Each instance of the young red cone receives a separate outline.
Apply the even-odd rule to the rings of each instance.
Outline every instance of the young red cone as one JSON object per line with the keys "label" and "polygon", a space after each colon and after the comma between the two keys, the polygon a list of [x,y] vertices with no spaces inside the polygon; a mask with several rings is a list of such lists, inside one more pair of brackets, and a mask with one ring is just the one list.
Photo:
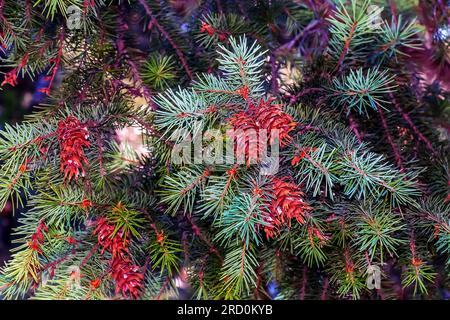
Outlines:
{"label": "young red cone", "polygon": [[84,153],[84,147],[90,147],[89,139],[89,133],[86,127],[74,116],[69,116],[65,119],[60,121],[58,125],[57,134],[60,147],[60,168],[64,175],[64,179],[67,180],[77,179],[79,175],[84,176],[85,172],[84,165],[88,165],[88,161]]}
{"label": "young red cone", "polygon": [[106,251],[111,252],[112,256],[110,263],[111,266],[110,275],[115,282],[116,286],[115,290],[117,294],[134,299],[138,298],[143,286],[144,275],[140,271],[140,267],[133,264],[129,256],[128,245],[129,243],[127,234],[124,234],[122,230],[120,230],[114,234],[115,226],[107,222],[106,218],[102,217],[97,221],[97,225],[94,231],[94,235],[97,235],[98,242],[102,248],[102,253]]}

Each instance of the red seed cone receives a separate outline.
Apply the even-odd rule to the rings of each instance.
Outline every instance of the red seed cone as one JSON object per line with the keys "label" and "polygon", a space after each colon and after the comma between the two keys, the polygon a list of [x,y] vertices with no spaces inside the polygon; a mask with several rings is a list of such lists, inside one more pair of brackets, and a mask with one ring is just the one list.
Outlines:
{"label": "red seed cone", "polygon": [[256,106],[251,106],[255,109],[256,120],[260,127],[267,130],[269,138],[269,143],[273,143],[275,138],[274,131],[278,129],[279,135],[279,142],[282,147],[286,146],[293,138],[288,134],[296,127],[296,123],[290,115],[285,113],[282,109],[282,106],[277,104],[272,104],[274,99],[270,99],[265,102],[262,98]]}
{"label": "red seed cone", "polygon": [[86,127],[82,125],[80,121],[75,116],[69,116],[65,119],[60,121],[58,125],[57,134],[60,147],[60,168],[64,175],[65,180],[77,179],[80,174],[84,177],[85,171],[83,165],[87,165],[88,161],[84,153],[83,147],[90,147],[89,139],[89,133]]}
{"label": "red seed cone", "polygon": [[272,238],[279,233],[279,229],[283,226],[290,227],[293,219],[297,220],[297,223],[304,224],[307,216],[312,209],[304,199],[304,194],[300,189],[298,185],[291,182],[289,177],[284,177],[282,178],[274,178],[272,184],[273,192],[273,196],[269,206],[269,212],[266,214],[265,219],[270,225],[264,228],[267,238]]}
{"label": "red seed cone", "polygon": [[107,219],[105,217],[101,217],[97,222],[97,226],[95,230],[94,229],[94,234],[97,235],[97,239],[99,244],[102,248],[102,253],[106,251],[111,252],[113,258],[120,257],[128,254],[128,250],[127,248],[128,244],[128,240],[120,229],[113,237],[112,235],[115,229],[114,225],[108,223]]}
{"label": "red seed cone", "polygon": [[[273,99],[265,100],[261,98],[257,104],[251,103],[247,110],[236,114],[229,118],[229,123],[233,128],[235,132],[235,152],[237,156],[242,151],[244,152],[247,166],[251,163],[260,161],[263,154],[264,154],[262,149],[275,142],[276,134],[278,131],[280,147],[284,147],[290,142],[292,138],[289,133],[295,128],[296,124],[292,117],[282,111],[281,105],[272,104]],[[265,129],[267,133],[268,144],[258,140],[262,133],[261,129]],[[250,132],[256,133],[253,136]]]}
{"label": "red seed cone", "polygon": [[114,258],[111,263],[111,276],[114,280],[116,284],[116,294],[122,294],[122,296],[129,297],[136,299],[138,298],[143,285],[144,275],[140,271],[140,267],[133,264],[128,259]]}
{"label": "red seed cone", "polygon": [[229,123],[233,127],[234,131],[235,150],[234,151],[236,156],[239,157],[243,153],[245,157],[246,166],[250,166],[251,163],[256,163],[260,161],[261,149],[262,146],[259,144],[258,137],[259,126],[256,123],[254,117],[250,115],[246,112],[241,112],[234,115],[229,119]]}
{"label": "red seed cone", "polygon": [[125,297],[129,297],[134,299],[138,298],[142,288],[144,276],[140,271],[140,266],[134,265],[129,257],[128,247],[129,243],[127,235],[120,230],[113,236],[115,228],[114,225],[108,223],[106,218],[102,217],[97,221],[97,225],[94,231],[94,235],[97,235],[98,244],[102,247],[102,253],[105,251],[111,252],[112,258],[110,262],[111,266],[110,275],[116,283],[115,294],[121,294]]}

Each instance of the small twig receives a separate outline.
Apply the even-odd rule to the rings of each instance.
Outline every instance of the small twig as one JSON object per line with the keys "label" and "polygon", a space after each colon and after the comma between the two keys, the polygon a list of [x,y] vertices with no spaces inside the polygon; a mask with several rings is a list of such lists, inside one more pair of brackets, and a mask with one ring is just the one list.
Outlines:
{"label": "small twig", "polygon": [[307,283],[307,268],[305,267],[303,268],[302,277],[302,285],[300,293],[300,300],[304,300],[305,298],[306,289]]}
{"label": "small twig", "polygon": [[362,136],[359,131],[358,128],[358,126],[356,122],[350,112],[348,112],[349,122],[350,128],[354,133],[359,143],[362,143]]}
{"label": "small twig", "polygon": [[327,292],[329,284],[329,279],[327,278],[325,278],[323,286],[323,290],[321,296],[321,300],[327,300]]}
{"label": "small twig", "polygon": [[324,91],[324,89],[322,88],[316,88],[312,87],[314,88],[307,88],[301,91],[295,95],[291,96],[290,95],[290,99],[289,103],[292,104],[296,103],[301,96],[307,95],[311,93]]}
{"label": "small twig", "polygon": [[184,56],[182,52],[173,40],[171,36],[169,34],[159,23],[156,19],[152,12],[152,11],[145,0],[138,0],[141,5],[144,9],[146,14],[150,17],[150,24],[156,26],[156,27],[159,31],[170,44],[175,51],[180,60],[181,63],[186,72],[186,73],[192,81],[193,77],[192,73]]}
{"label": "small twig", "polygon": [[399,167],[401,172],[404,172],[404,170],[402,158],[398,149],[394,142],[390,133],[388,129],[387,123],[383,113],[382,108],[377,108],[378,112],[380,116],[382,125],[385,132],[386,137],[393,151],[396,162]]}
{"label": "small twig", "polygon": [[392,94],[394,93],[389,93],[389,95],[397,111],[408,124],[417,136],[427,147],[433,154],[437,154],[433,147],[431,143],[419,130],[415,125],[409,116],[407,112],[404,111],[396,100],[394,95]]}

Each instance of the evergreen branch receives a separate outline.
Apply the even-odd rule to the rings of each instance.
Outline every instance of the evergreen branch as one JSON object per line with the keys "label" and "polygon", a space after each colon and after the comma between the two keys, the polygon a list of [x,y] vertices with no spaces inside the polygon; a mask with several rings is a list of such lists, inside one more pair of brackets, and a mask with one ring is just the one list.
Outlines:
{"label": "evergreen branch", "polygon": [[387,70],[380,72],[376,69],[368,69],[365,74],[361,68],[354,72],[352,69],[348,75],[340,79],[333,79],[333,87],[329,89],[333,93],[331,97],[336,105],[348,105],[349,110],[356,109],[361,115],[364,111],[367,115],[367,109],[371,108],[375,110],[379,108],[386,108],[382,105],[389,102],[383,99],[383,95],[390,93],[395,86],[393,84],[393,76],[387,76]]}
{"label": "evergreen branch", "polygon": [[246,295],[251,291],[251,287],[255,285],[257,276],[255,270],[258,264],[251,246],[249,248],[245,243],[242,245],[237,245],[231,248],[226,255],[221,274],[221,281],[224,281],[223,288],[218,293],[226,299],[232,299],[239,298]]}
{"label": "evergreen branch", "polygon": [[219,241],[222,243],[229,243],[237,238],[241,241],[248,247],[252,243],[259,245],[261,242],[261,236],[254,230],[270,225],[264,221],[260,207],[263,205],[259,199],[259,197],[253,197],[248,194],[244,194],[241,196],[237,196],[230,205],[224,212],[220,219],[215,224],[220,230],[216,235],[215,240]]}
{"label": "evergreen branch", "polygon": [[[333,17],[327,19],[331,25],[329,30],[332,35],[330,42],[330,52],[337,61],[336,68],[337,71],[341,71],[345,59],[355,59],[360,58],[364,51],[364,46],[372,41],[371,36],[373,32],[371,23],[377,18],[375,11],[371,15],[367,13],[370,1],[366,0],[359,2],[355,0],[350,1],[350,9],[349,11],[343,3],[339,3]],[[352,56],[348,56],[350,52]]]}
{"label": "evergreen branch", "polygon": [[185,170],[177,172],[174,176],[167,176],[164,181],[164,190],[160,192],[162,198],[162,202],[169,205],[167,212],[175,215],[181,207],[185,214],[192,214],[198,189],[202,189],[211,172],[207,169],[202,170],[201,168],[186,168]]}

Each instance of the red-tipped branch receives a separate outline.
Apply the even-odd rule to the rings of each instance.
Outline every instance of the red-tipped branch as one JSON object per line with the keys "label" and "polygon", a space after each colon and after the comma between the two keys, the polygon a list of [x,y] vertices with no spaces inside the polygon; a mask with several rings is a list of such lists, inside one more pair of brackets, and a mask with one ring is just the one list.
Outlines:
{"label": "red-tipped branch", "polygon": [[355,22],[353,22],[350,32],[344,43],[343,49],[339,57],[339,58],[336,69],[338,71],[341,69],[344,59],[346,55],[347,54],[356,29],[358,24],[357,24],[356,20]]}
{"label": "red-tipped branch", "polygon": [[38,91],[50,96],[50,91],[52,87],[55,78],[62,60],[64,43],[65,41],[65,37],[64,28],[62,28],[59,33],[58,38],[59,43],[58,48],[58,50],[55,58],[50,60],[54,63],[52,68],[51,75],[46,77],[49,81],[47,86],[44,88],[38,90]]}
{"label": "red-tipped branch", "polygon": [[209,169],[205,169],[201,176],[196,178],[193,182],[184,188],[180,191],[180,194],[184,195],[185,194],[196,187],[197,186],[209,177],[210,173]]}

